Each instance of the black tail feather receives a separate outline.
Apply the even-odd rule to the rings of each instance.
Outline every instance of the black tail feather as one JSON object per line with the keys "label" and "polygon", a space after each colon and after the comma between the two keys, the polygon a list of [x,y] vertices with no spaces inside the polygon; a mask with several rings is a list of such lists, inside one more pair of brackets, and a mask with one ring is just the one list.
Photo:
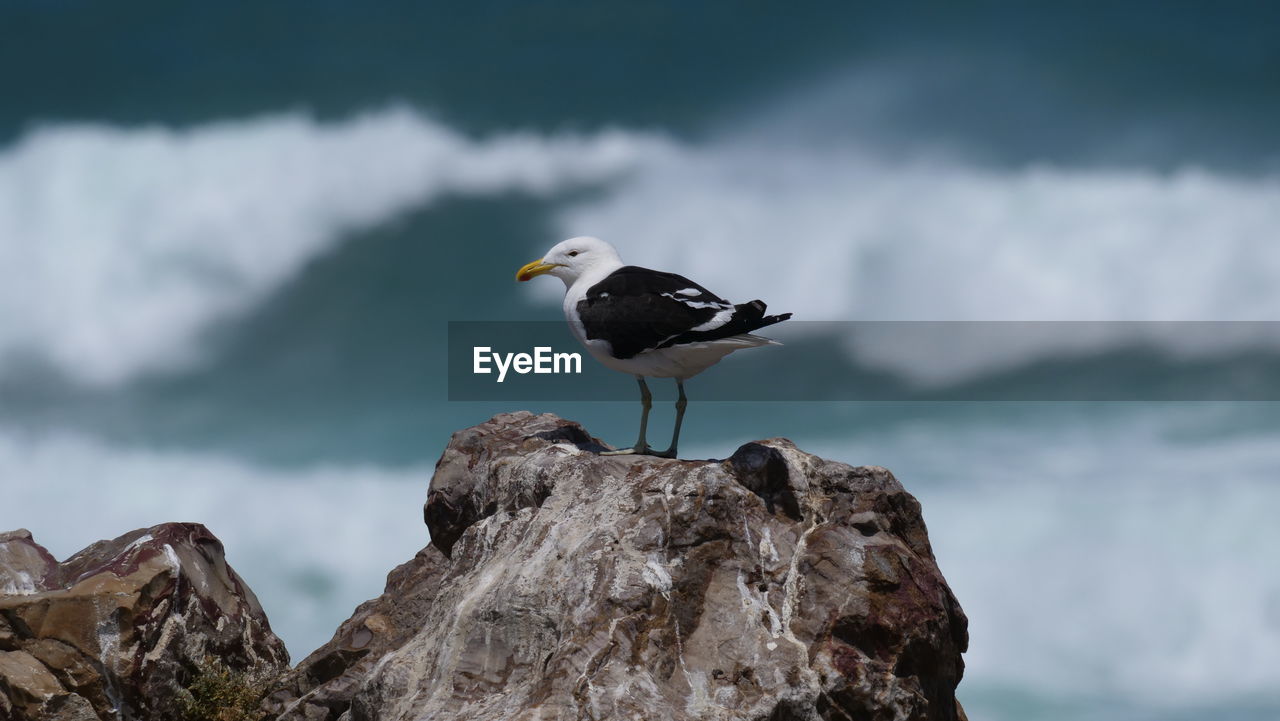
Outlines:
{"label": "black tail feather", "polygon": [[789,312],[781,314],[762,317],[757,328],[768,326],[785,321],[791,318],[793,314]]}
{"label": "black tail feather", "polygon": [[736,305],[735,309],[741,322],[734,324],[739,328],[750,326],[745,332],[749,332],[756,329],[784,321],[792,317],[792,312],[769,316],[763,315],[767,309],[767,305],[764,301],[757,299],[747,303]]}

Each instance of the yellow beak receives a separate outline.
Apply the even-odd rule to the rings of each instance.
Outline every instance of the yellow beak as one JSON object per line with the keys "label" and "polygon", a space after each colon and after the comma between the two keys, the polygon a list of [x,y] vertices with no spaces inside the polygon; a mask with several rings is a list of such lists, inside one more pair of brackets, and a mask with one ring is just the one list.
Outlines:
{"label": "yellow beak", "polygon": [[542,259],[539,259],[523,266],[516,274],[516,279],[522,282],[527,281],[536,276],[544,274],[561,265],[562,264],[544,263]]}

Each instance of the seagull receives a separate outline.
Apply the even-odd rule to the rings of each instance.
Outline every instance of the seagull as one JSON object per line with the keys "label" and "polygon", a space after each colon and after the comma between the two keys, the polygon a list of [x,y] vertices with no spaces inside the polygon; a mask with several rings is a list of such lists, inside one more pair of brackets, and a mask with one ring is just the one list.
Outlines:
{"label": "seagull", "polygon": [[[595,237],[575,237],[556,244],[540,259],[521,267],[515,278],[523,282],[544,274],[559,278],[567,286],[562,308],[573,333],[591,355],[608,368],[635,376],[639,384],[642,408],[638,441],[630,448],[608,451],[606,455],[641,454],[675,459],[687,399],[683,383],[738,349],[781,344],[751,332],[788,319],[793,314],[765,315],[766,304],[759,300],[735,305],[681,275],[624,264],[613,246]],[[644,378],[674,378],[678,389],[674,430],[669,449],[657,452],[646,443],[646,430],[652,397]]]}

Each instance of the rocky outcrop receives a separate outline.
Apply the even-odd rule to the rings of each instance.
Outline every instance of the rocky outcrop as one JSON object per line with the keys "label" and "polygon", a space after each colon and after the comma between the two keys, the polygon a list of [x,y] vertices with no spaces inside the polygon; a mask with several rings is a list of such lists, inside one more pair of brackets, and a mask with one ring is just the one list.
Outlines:
{"label": "rocky outcrop", "polygon": [[852,467],[803,453],[781,438],[746,444],[724,462],[598,456],[599,445],[580,427],[552,416],[515,412],[455,434],[438,464],[424,511],[434,544],[390,575],[385,595],[361,606],[327,645],[298,665],[269,699],[267,707],[279,719],[405,720],[660,719],[681,720],[916,719],[936,721],[964,718],[954,697],[967,641],[965,618],[935,563],[917,501],[882,467]]}
{"label": "rocky outcrop", "polygon": [[225,561],[222,544],[202,525],[173,523],[137,530],[110,541],[97,542],[60,564],[25,531],[0,534],[0,719],[87,721],[123,719],[181,719],[189,697],[184,690],[213,658],[225,670],[282,670],[289,662],[283,643],[272,633],[258,600]]}

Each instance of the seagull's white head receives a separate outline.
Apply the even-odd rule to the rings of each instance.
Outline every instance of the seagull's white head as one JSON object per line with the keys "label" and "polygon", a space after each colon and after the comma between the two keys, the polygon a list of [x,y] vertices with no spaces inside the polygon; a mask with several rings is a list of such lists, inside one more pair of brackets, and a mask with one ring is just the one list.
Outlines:
{"label": "seagull's white head", "polygon": [[565,240],[555,245],[540,259],[527,264],[518,271],[516,277],[518,281],[527,281],[538,275],[548,274],[561,279],[567,287],[572,285],[577,279],[594,271],[614,270],[622,266],[622,262],[616,250],[609,244],[597,238],[583,236]]}

